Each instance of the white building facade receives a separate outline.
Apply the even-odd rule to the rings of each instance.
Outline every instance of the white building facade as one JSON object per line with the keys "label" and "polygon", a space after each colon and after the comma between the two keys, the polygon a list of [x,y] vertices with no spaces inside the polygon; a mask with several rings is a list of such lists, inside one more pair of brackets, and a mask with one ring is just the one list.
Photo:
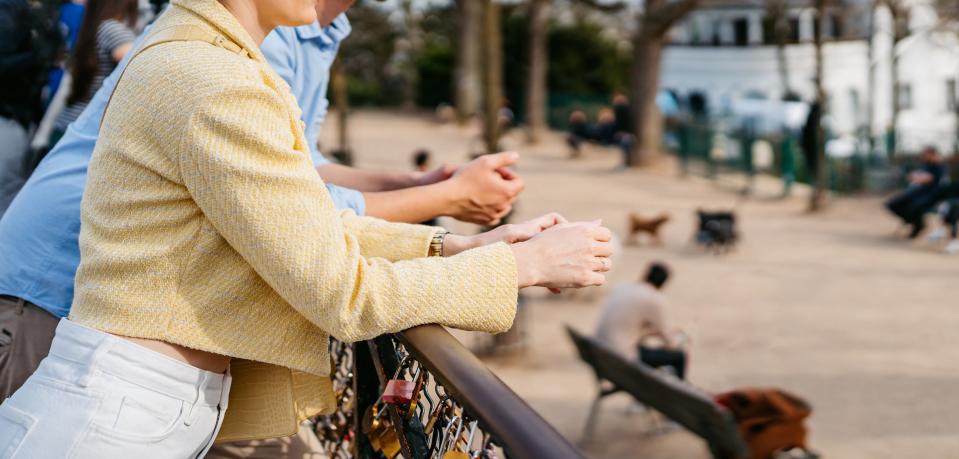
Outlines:
{"label": "white building facade", "polygon": [[[671,44],[664,53],[661,87],[685,95],[696,91],[705,95],[713,112],[730,110],[741,100],[782,100],[785,89],[781,76],[780,65],[764,3],[760,0],[711,1],[691,14],[671,32]],[[830,11],[824,15],[823,80],[827,96],[827,124],[834,136],[855,140],[870,132],[880,145],[892,118],[891,55],[891,17],[885,9],[872,10],[870,2],[853,0],[840,11]],[[901,108],[897,128],[897,151],[914,152],[926,145],[935,145],[945,152],[954,152],[959,134],[956,102],[959,71],[959,41],[955,32],[944,29],[929,3],[914,1],[911,5],[910,35],[898,45]],[[790,34],[785,54],[789,90],[805,101],[812,101],[815,93],[814,12],[806,3],[792,2],[787,6]],[[869,39],[874,44],[870,59]]]}

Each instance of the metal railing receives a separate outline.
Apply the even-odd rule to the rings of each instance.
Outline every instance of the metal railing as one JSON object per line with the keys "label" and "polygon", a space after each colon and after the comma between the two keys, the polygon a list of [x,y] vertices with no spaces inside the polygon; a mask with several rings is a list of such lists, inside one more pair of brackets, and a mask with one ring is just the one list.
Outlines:
{"label": "metal railing", "polygon": [[423,325],[400,333],[350,345],[333,341],[330,350],[337,368],[333,376],[339,411],[314,420],[315,431],[331,458],[384,458],[430,459],[453,458],[582,459],[583,455],[499,379],[473,354],[443,328],[436,325]]}

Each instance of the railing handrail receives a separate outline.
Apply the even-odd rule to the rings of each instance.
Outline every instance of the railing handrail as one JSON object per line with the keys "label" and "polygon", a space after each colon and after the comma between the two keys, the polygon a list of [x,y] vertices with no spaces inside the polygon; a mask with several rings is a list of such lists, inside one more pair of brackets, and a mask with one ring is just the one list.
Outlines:
{"label": "railing handrail", "polygon": [[410,354],[424,366],[465,409],[483,425],[485,430],[493,435],[512,458],[525,459],[584,459],[582,453],[577,449],[496,376],[471,352],[440,325],[422,325],[402,332],[397,335]]}

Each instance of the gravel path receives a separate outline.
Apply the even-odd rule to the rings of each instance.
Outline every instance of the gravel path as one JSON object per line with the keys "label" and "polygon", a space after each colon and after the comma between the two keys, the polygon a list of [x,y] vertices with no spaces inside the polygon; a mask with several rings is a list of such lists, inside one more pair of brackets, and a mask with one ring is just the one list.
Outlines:
{"label": "gravel path", "polygon": [[[665,260],[675,272],[666,292],[670,300],[669,320],[693,337],[689,379],[710,392],[745,386],[779,386],[807,398],[814,406],[811,426],[813,447],[831,458],[941,458],[959,455],[959,295],[959,258],[938,254],[938,246],[923,242],[909,243],[895,238],[896,222],[882,212],[879,198],[837,199],[826,212],[815,216],[805,215],[802,197],[785,200],[751,199],[738,204],[743,238],[741,247],[727,256],[714,257],[688,246],[696,207],[730,207],[738,201],[727,181],[724,187],[699,179],[678,179],[669,162],[651,171],[613,172],[619,158],[614,150],[594,149],[578,161],[567,161],[561,135],[554,134],[534,149],[523,145],[518,131],[506,140],[524,154],[519,171],[529,183],[517,212],[519,219],[555,210],[574,220],[600,218],[618,234],[625,232],[627,211],[671,213],[673,219],[665,228],[663,246],[625,246],[609,283],[633,281],[651,260]],[[604,296],[604,288],[553,298],[541,291],[530,291],[531,341],[522,355],[487,359],[494,371],[571,439],[577,439],[595,388],[591,373],[578,360],[561,327],[566,324],[591,331]],[[410,156],[415,148],[428,147],[440,161],[461,162],[475,141],[476,129],[436,125],[427,118],[360,110],[352,119],[352,141],[361,167],[409,168]],[[592,458],[708,458],[702,443],[685,432],[646,436],[651,418],[642,414],[626,414],[629,398],[617,395],[606,402],[597,435],[585,450]],[[758,185],[763,196],[773,196],[779,184],[764,180]],[[331,146],[335,119],[331,116],[323,137]],[[455,230],[471,231],[466,225],[452,225]]]}

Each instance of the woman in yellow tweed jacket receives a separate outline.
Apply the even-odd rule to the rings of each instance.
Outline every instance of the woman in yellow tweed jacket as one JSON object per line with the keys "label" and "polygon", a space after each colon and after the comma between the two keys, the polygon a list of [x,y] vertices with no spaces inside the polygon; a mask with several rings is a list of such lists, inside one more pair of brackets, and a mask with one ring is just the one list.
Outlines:
{"label": "woman in yellow tweed jacket", "polygon": [[[293,434],[300,419],[335,408],[330,383],[329,336],[352,342],[426,323],[497,333],[511,327],[517,288],[535,285],[557,288],[599,285],[609,267],[609,231],[594,223],[569,224],[554,216],[472,238],[446,235],[439,228],[398,224],[337,212],[311,164],[296,103],[285,83],[271,70],[257,47],[274,26],[307,24],[316,20],[315,0],[174,0],[128,65],[108,106],[90,168],[82,209],[81,258],[71,316],[60,323],[50,355],[22,389],[0,408],[0,435],[0,450],[28,457],[196,457],[203,454],[219,431],[221,439],[250,439]],[[436,247],[443,257],[425,257]]]}

